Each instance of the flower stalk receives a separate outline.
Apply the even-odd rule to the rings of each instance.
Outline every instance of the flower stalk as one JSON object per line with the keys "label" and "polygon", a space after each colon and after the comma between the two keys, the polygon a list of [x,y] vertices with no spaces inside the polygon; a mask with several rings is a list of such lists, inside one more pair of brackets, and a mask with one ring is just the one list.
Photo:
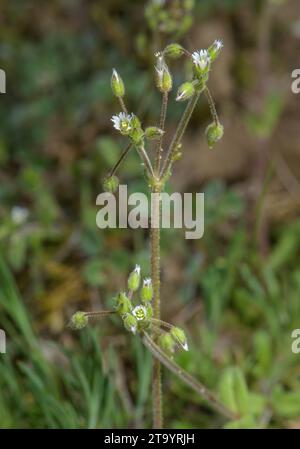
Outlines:
{"label": "flower stalk", "polygon": [[[153,286],[153,318],[160,321],[160,240],[160,223],[161,209],[160,196],[161,190],[157,185],[152,191],[154,200],[153,203],[151,215],[151,232],[150,236],[151,256],[151,274]],[[161,367],[159,359],[153,359],[153,384],[152,391],[153,413],[153,428],[163,428],[163,411],[161,377]],[[152,336],[156,339],[156,335]]]}
{"label": "flower stalk", "polygon": [[191,388],[198,394],[206,400],[211,407],[217,411],[226,418],[232,420],[238,419],[238,416],[220,402],[215,395],[211,392],[202,384],[168,357],[166,356],[164,352],[153,340],[145,330],[143,333],[142,340],[147,348],[153,355],[162,364],[172,372]]}
{"label": "flower stalk", "polygon": [[[119,292],[115,299],[115,309],[111,311],[89,312],[78,312],[71,318],[71,324],[74,329],[83,329],[88,323],[89,318],[103,317],[115,313],[120,317],[126,330],[132,334],[139,334],[147,348],[153,354],[152,388],[153,427],[159,429],[163,427],[163,402],[161,378],[163,365],[175,374],[201,396],[214,408],[229,419],[236,419],[235,415],[229,410],[204,386],[181,368],[172,360],[175,349],[188,351],[188,343],[184,330],[161,319],[160,272],[161,194],[164,190],[165,184],[171,173],[172,164],[179,158],[183,137],[201,93],[204,92],[208,101],[213,121],[206,130],[206,136],[210,148],[223,136],[223,128],[219,121],[213,99],[206,85],[211,65],[218,55],[223,45],[218,39],[206,50],[201,50],[191,53],[178,44],[170,44],[161,52],[156,53],[155,78],[157,87],[161,94],[162,100],[159,123],[159,127],[151,126],[144,128],[138,117],[134,113],[129,114],[124,101],[125,87],[122,79],[114,68],[112,75],[111,83],[113,94],[117,97],[122,111],[112,117],[113,126],[123,136],[129,139],[129,143],[103,184],[107,191],[112,192],[117,189],[119,182],[115,174],[133,146],[136,150],[145,169],[145,176],[152,198],[150,242],[151,262],[151,278],[144,278],[141,287],[141,270],[138,264],[128,277],[126,291]],[[173,86],[173,79],[165,58],[176,59],[182,56],[188,57],[193,64],[193,78],[183,83],[177,91],[176,101],[188,101],[165,156],[163,145],[169,96]],[[154,161],[147,151],[145,145],[148,140],[157,140]],[[139,304],[133,304],[138,294]]]}

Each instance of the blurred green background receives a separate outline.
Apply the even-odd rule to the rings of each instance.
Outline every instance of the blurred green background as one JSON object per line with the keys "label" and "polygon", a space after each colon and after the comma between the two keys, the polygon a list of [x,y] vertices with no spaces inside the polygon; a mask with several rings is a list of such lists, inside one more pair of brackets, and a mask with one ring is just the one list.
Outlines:
{"label": "blurred green background", "polygon": [[[209,84],[225,128],[224,138],[213,151],[208,150],[203,133],[210,119],[208,105],[201,99],[184,140],[183,158],[176,163],[169,189],[181,192],[206,192],[205,235],[201,240],[185,240],[183,231],[165,229],[162,240],[162,296],[163,318],[186,329],[192,350],[176,357],[178,363],[227,401],[236,400],[233,377],[238,376],[244,384],[243,419],[231,427],[300,427],[300,356],[291,352],[291,331],[300,327],[300,158],[299,97],[291,92],[291,71],[299,67],[300,9],[299,0],[153,0],[149,1],[109,0],[53,0],[49,2],[2,0],[0,8],[0,66],[7,75],[7,93],[0,96],[0,324],[7,334],[7,354],[0,354],[0,428],[44,428],[151,427],[151,357],[137,339],[125,333],[118,320],[107,319],[79,333],[72,332],[66,324],[76,310],[96,310],[110,307],[112,296],[125,285],[127,274],[139,262],[144,273],[149,273],[149,242],[146,230],[99,230],[96,226],[96,197],[102,190],[102,180],[117,159],[125,143],[112,129],[110,117],[120,110],[110,91],[111,67],[118,69],[126,85],[129,109],[138,112],[144,123],[154,124],[158,122],[160,99],[153,82],[154,52],[177,40],[191,51],[209,46],[217,37],[224,40],[224,50],[213,68]],[[165,424],[168,428],[224,427],[224,421],[169,372],[164,372]],[[139,161],[133,152],[123,167],[121,179],[133,191],[146,191]],[[168,134],[174,130],[184,106],[174,103],[175,88],[168,114]],[[172,65],[175,87],[184,81],[189,68],[177,63]]]}

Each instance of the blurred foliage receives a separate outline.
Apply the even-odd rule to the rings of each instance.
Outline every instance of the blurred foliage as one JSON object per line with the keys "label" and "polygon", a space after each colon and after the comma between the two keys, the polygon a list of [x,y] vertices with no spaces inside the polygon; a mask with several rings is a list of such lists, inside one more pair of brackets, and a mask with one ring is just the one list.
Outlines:
{"label": "blurred foliage", "polygon": [[[96,200],[103,178],[118,158],[124,143],[111,133],[110,116],[116,110],[110,90],[111,67],[121,67],[131,111],[138,109],[142,95],[145,101],[139,111],[146,120],[157,120],[158,97],[148,93],[154,52],[178,37],[188,45],[207,20],[215,19],[232,29],[234,56],[232,75],[238,89],[252,87],[256,69],[243,46],[245,40],[252,52],[254,37],[246,30],[240,41],[236,39],[240,18],[252,8],[257,12],[261,3],[244,0],[127,1],[112,0],[104,5],[100,0],[54,0],[41,7],[33,0],[17,0],[3,4],[0,30],[0,60],[8,81],[7,94],[0,97],[0,325],[7,333],[7,355],[0,355],[0,427],[51,428],[150,427],[151,358],[139,342],[124,335],[117,321],[109,319],[77,335],[65,326],[74,310],[109,307],[113,295],[135,263],[141,264],[143,272],[149,272],[148,238],[146,232],[121,229],[101,231],[96,227]],[[185,241],[181,230],[163,230],[162,246],[164,311],[172,321],[188,329],[192,350],[177,357],[181,365],[219,394],[226,404],[241,415],[239,420],[225,425],[232,428],[300,426],[299,358],[291,352],[291,331],[300,325],[300,273],[299,266],[300,222],[298,218],[277,224],[270,231],[271,248],[267,259],[262,259],[253,241],[251,225],[247,218],[249,204],[238,183],[216,179],[193,187],[205,192],[205,237],[199,241]],[[167,427],[222,427],[225,423],[204,403],[169,373],[165,373],[166,407]],[[273,90],[264,100],[260,112],[245,110],[241,100],[234,105],[254,137],[269,138],[278,124],[284,104],[281,94]],[[121,181],[128,183],[130,191],[146,192],[137,158],[132,152],[124,165]],[[208,114],[200,105],[192,132],[197,132],[199,116],[206,120]],[[170,111],[171,128],[175,123],[181,109],[177,106]],[[179,80],[175,65],[175,82]]]}

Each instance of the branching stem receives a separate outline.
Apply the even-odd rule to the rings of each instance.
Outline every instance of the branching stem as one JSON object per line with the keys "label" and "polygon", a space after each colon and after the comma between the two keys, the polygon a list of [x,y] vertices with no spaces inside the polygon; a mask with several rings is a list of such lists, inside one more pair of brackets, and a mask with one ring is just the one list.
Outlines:
{"label": "branching stem", "polygon": [[230,410],[221,403],[212,392],[211,392],[202,384],[198,381],[192,376],[169,358],[166,355],[156,343],[152,339],[146,332],[143,332],[142,340],[145,345],[155,358],[157,358],[161,363],[178,377],[186,384],[191,387],[194,391],[205,399],[210,405],[213,408],[230,420],[235,420],[239,418]]}
{"label": "branching stem", "polygon": [[161,179],[168,173],[170,169],[172,164],[172,160],[178,146],[180,144],[185,131],[201,93],[201,91],[195,93],[190,99],[183,114],[176,131],[172,141],[169,147],[168,152],[161,171]]}

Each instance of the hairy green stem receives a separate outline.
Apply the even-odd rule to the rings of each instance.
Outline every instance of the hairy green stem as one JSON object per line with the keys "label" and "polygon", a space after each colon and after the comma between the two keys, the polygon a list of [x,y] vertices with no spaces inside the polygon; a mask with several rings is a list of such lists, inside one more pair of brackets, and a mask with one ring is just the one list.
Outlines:
{"label": "hairy green stem", "polygon": [[183,114],[176,131],[172,141],[169,147],[168,152],[161,171],[161,178],[164,178],[167,174],[171,166],[173,157],[179,144],[181,143],[182,138],[190,119],[199,98],[202,91],[195,93],[190,99]]}
{"label": "hairy green stem", "polygon": [[105,317],[109,315],[114,314],[117,312],[113,310],[104,310],[102,311],[96,311],[86,312],[84,313],[86,317],[92,318]]}
{"label": "hairy green stem", "polygon": [[122,110],[123,110],[124,113],[128,114],[128,110],[127,110],[126,106],[122,97],[118,97],[119,102]]}
{"label": "hairy green stem", "polygon": [[143,332],[142,340],[145,345],[153,355],[156,358],[165,366],[178,377],[186,384],[191,387],[194,391],[205,399],[211,406],[213,408],[222,414],[222,415],[231,420],[234,420],[238,418],[235,414],[221,403],[212,392],[211,392],[202,384],[198,381],[192,376],[169,358],[166,355],[156,343],[152,339],[146,332]]}
{"label": "hairy green stem", "polygon": [[130,150],[132,146],[132,142],[131,141],[123,151],[119,159],[115,165],[112,169],[109,176],[113,176],[116,172],[123,161],[126,157]]}
{"label": "hairy green stem", "polygon": [[[167,110],[168,102],[168,92],[164,92],[162,98],[162,104],[161,109],[160,122],[159,126],[162,131],[166,130],[165,129],[165,123]],[[163,139],[163,135],[159,138],[158,144],[156,150],[155,171],[158,177],[159,176],[163,149],[162,147]]]}
{"label": "hairy green stem", "polygon": [[209,104],[211,114],[216,125],[219,125],[220,122],[219,121],[218,116],[213,98],[212,97],[209,89],[207,88],[209,87],[205,87],[204,92],[206,97]]}
{"label": "hairy green stem", "polygon": [[146,168],[149,177],[154,177],[154,171],[152,165],[152,164],[147,153],[145,149],[144,144],[140,144],[142,145],[137,146],[137,150]]}
{"label": "hairy green stem", "polygon": [[[151,242],[151,274],[153,286],[153,315],[155,319],[160,320],[160,210],[161,206],[160,201],[160,188],[153,188],[152,190],[152,200],[151,223],[151,232],[150,236]],[[163,427],[162,395],[161,374],[161,365],[159,359],[153,359],[153,379],[152,396],[153,418],[153,427],[158,429]],[[152,338],[156,339],[155,334]]]}

